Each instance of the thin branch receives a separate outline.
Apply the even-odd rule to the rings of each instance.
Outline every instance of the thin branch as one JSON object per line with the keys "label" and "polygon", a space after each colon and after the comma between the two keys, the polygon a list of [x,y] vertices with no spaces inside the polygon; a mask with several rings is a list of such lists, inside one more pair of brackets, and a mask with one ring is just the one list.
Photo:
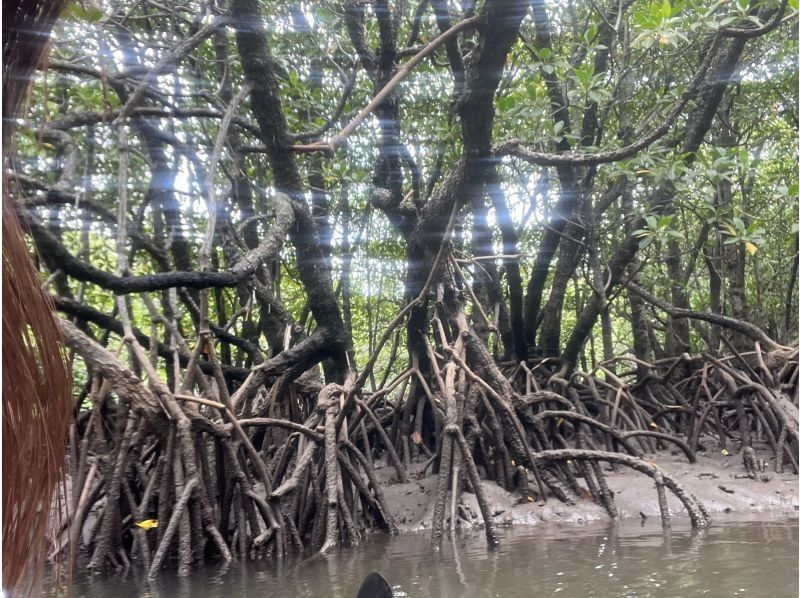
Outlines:
{"label": "thin branch", "polygon": [[396,74],[392,78],[354,118],[348,124],[328,142],[321,142],[307,146],[300,146],[294,151],[319,151],[331,154],[344,144],[346,140],[358,127],[391,93],[408,75],[418,64],[440,46],[453,37],[478,25],[484,17],[479,15],[465,19],[437,37],[397,70]]}
{"label": "thin branch", "polygon": [[674,318],[689,318],[704,321],[733,330],[761,343],[769,350],[774,350],[783,347],[770,338],[766,333],[757,326],[751,323],[718,314],[679,308],[659,299],[654,295],[632,282],[628,282],[627,288],[649,303],[664,311]]}
{"label": "thin branch", "polygon": [[716,35],[700,66],[679,100],[664,120],[662,124],[649,134],[635,142],[621,148],[593,154],[585,153],[552,154],[532,151],[524,147],[525,142],[518,140],[511,140],[501,145],[494,150],[496,156],[514,156],[536,165],[545,166],[589,166],[620,161],[633,155],[646,148],[666,134],[683,111],[687,104],[696,94],[715,56],[721,42],[722,37]]}

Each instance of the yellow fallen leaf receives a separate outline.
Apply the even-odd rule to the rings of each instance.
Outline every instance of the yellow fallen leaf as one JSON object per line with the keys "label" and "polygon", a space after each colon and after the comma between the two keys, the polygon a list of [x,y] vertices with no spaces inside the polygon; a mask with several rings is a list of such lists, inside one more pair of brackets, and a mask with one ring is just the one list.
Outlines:
{"label": "yellow fallen leaf", "polygon": [[135,525],[145,530],[149,530],[158,527],[158,521],[155,519],[147,519],[140,522],[135,523]]}
{"label": "yellow fallen leaf", "polygon": [[651,422],[650,425],[650,427],[657,430],[658,429],[658,425],[654,422]]}
{"label": "yellow fallen leaf", "polygon": [[533,502],[534,499],[530,496],[527,496],[528,503],[529,502]]}
{"label": "yellow fallen leaf", "polygon": [[563,424],[564,420],[564,418],[558,418],[556,425],[558,427],[559,427]]}
{"label": "yellow fallen leaf", "polygon": [[722,449],[721,454],[725,456],[728,456],[730,454],[728,450],[726,449]]}
{"label": "yellow fallen leaf", "polygon": [[745,245],[747,252],[751,255],[752,255],[756,253],[758,249],[756,245],[750,242],[746,242]]}

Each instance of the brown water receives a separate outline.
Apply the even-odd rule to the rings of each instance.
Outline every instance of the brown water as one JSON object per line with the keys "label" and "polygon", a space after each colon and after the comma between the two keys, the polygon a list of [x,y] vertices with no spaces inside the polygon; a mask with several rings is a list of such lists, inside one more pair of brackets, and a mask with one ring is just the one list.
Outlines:
{"label": "brown water", "polygon": [[360,582],[370,571],[378,570],[392,583],[396,596],[427,597],[690,597],[694,596],[731,597],[797,598],[798,594],[798,518],[745,521],[725,520],[704,531],[692,532],[684,522],[676,521],[670,534],[665,535],[655,521],[642,525],[637,521],[579,526],[542,525],[504,529],[500,548],[489,552],[480,531],[457,537],[455,543],[446,541],[440,554],[432,553],[428,534],[408,534],[393,538],[374,536],[356,547],[328,557],[279,568],[273,563],[256,563],[223,571],[209,568],[183,580],[167,575],[155,585],[148,585],[140,570],[124,575],[78,579],[74,589],[75,597],[229,597],[354,597]]}

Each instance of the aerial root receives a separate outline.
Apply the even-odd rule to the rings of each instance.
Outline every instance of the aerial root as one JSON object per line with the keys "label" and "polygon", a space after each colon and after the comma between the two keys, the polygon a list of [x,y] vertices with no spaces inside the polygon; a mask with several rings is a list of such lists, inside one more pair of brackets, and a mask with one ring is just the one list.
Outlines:
{"label": "aerial root", "polygon": [[[575,372],[566,378],[556,363],[532,360],[523,367],[495,363],[467,329],[448,343],[439,333],[439,344],[425,349],[431,368],[425,376],[416,364],[372,394],[333,384],[299,398],[294,389],[265,403],[252,401],[235,416],[221,376],[203,377],[197,368],[198,396],[189,387],[173,393],[163,385],[137,386],[121,362],[94,375],[89,397],[92,408],[79,416],[73,436],[76,476],[65,547],[95,570],[140,562],[153,578],[173,562],[182,576],[207,559],[226,561],[325,552],[356,542],[370,529],[398,532],[377,466],[393,469],[394,484],[433,469],[436,479],[431,537],[434,547],[442,544],[447,516],[453,531],[464,489],[475,493],[489,546],[500,540],[484,487],[491,480],[524,501],[553,499],[570,503],[589,497],[615,519],[620,516],[601,464],[629,467],[652,478],[663,527],[672,525],[667,490],[685,507],[693,527],[705,527],[710,521],[703,506],[666,471],[646,460],[645,454],[671,448],[695,463],[697,451],[715,444],[726,451],[742,450],[750,476],[762,475],[754,447],[767,447],[775,457],[774,470],[797,469],[797,351],[778,350],[760,356],[755,368],[712,356],[684,357],[648,363],[629,357],[616,358],[592,372]],[[110,397],[123,389],[129,399],[111,408]],[[164,406],[160,415],[148,412],[154,396]],[[147,529],[148,520],[158,520],[157,528]]]}

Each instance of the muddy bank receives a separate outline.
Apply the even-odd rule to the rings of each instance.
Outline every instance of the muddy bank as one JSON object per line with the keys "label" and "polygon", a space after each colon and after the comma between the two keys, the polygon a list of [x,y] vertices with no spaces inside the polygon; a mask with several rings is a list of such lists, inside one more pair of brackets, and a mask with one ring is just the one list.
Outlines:
{"label": "muddy bank", "polygon": [[[723,454],[718,450],[697,453],[697,463],[690,464],[682,453],[662,452],[643,456],[645,460],[658,465],[701,502],[713,519],[732,514],[761,513],[795,513],[799,507],[798,476],[788,471],[778,474],[774,472],[774,460],[771,449],[763,448],[755,452],[766,468],[755,480],[747,477],[741,453]],[[492,481],[483,482],[496,524],[582,523],[608,519],[607,511],[587,497],[570,506],[551,496],[543,503],[536,494],[521,494],[508,492]],[[429,475],[403,484],[392,483],[383,489],[397,527],[402,531],[417,531],[430,529],[433,513],[433,497],[437,477]],[[621,518],[660,518],[656,491],[651,478],[623,466],[617,466],[614,471],[605,463],[603,468]],[[481,525],[483,521],[474,494],[464,491],[462,503],[457,506],[457,526]],[[687,514],[679,500],[669,493],[667,497],[671,515]],[[390,468],[379,468],[376,473],[381,481],[388,483],[393,473]],[[419,474],[419,468],[412,470],[412,478]],[[448,495],[448,526],[450,508]]]}

